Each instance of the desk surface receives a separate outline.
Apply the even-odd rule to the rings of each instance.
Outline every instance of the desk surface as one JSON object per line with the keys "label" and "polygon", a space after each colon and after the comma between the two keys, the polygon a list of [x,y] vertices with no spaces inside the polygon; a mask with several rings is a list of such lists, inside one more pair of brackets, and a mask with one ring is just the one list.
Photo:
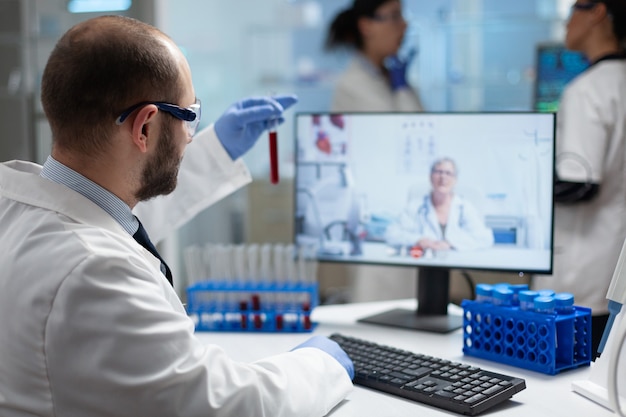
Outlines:
{"label": "desk surface", "polygon": [[[337,305],[316,307],[313,314],[313,320],[318,323],[314,333],[325,335],[337,332],[417,352],[475,365],[485,369],[524,378],[528,388],[514,395],[512,399],[481,415],[532,417],[613,416],[611,411],[572,391],[571,386],[572,381],[588,379],[590,367],[577,368],[552,376],[463,355],[462,350],[462,330],[446,334],[438,334],[391,328],[375,325],[356,323],[357,319],[396,307],[416,308],[415,300],[399,300],[379,302]],[[451,416],[456,414],[364,388],[356,386],[347,398],[329,414],[333,417],[359,417],[375,415],[379,417],[416,416]],[[199,337],[208,343],[214,343],[223,347],[234,360],[252,361],[290,349],[310,337],[309,333],[302,334],[200,333]],[[254,338],[254,344],[249,343]]]}

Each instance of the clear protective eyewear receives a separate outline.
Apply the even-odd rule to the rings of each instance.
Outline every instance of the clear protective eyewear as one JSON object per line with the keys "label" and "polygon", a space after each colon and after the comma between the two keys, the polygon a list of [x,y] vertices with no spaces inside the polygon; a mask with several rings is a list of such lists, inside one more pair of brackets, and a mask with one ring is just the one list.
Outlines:
{"label": "clear protective eyewear", "polygon": [[389,21],[394,24],[398,24],[406,22],[406,19],[402,11],[398,11],[385,14],[374,14],[371,18],[372,20],[383,23]]}
{"label": "clear protective eyewear", "polygon": [[141,107],[147,105],[155,105],[159,110],[164,111],[176,118],[185,122],[186,128],[190,137],[193,137],[199,124],[201,117],[201,100],[196,98],[196,102],[186,109],[176,105],[164,102],[150,102],[150,101],[138,103],[130,107],[121,113],[121,114],[116,120],[116,125],[121,125],[129,117],[132,112]]}
{"label": "clear protective eyewear", "polygon": [[453,171],[447,170],[436,169],[431,171],[432,175],[446,176],[449,177],[455,177],[456,175]]}

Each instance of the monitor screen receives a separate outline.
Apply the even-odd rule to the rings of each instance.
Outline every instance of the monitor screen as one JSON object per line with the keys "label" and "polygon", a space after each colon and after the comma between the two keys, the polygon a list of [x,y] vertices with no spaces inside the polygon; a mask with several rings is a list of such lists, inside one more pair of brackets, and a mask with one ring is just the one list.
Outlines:
{"label": "monitor screen", "polygon": [[[300,113],[296,115],[295,242],[300,245],[314,245],[320,261],[398,265],[419,268],[418,299],[430,275],[444,281],[450,269],[468,269],[530,273],[551,273],[553,240],[553,185],[555,138],[555,117],[553,113],[527,112],[523,113],[376,113],[322,114]],[[438,309],[447,309],[447,302]]]}
{"label": "monitor screen", "polygon": [[558,44],[543,44],[536,47],[536,72],[534,96],[534,110],[544,112],[557,112],[561,95],[563,90],[568,83],[589,66],[587,59],[579,52],[567,50],[564,45]]}

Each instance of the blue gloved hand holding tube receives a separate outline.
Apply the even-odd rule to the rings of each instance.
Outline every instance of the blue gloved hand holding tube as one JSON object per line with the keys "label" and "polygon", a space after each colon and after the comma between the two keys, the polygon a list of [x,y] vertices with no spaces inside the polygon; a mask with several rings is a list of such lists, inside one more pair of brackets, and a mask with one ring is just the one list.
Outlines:
{"label": "blue gloved hand holding tube", "polygon": [[309,347],[317,348],[327,353],[337,360],[345,369],[350,377],[350,379],[354,379],[354,366],[352,361],[342,348],[334,341],[326,337],[317,335],[312,337],[306,341],[292,349],[293,350]]}
{"label": "blue gloved hand holding tube", "polygon": [[385,58],[384,64],[388,71],[392,88],[393,91],[408,87],[408,83],[406,79],[406,72],[408,67],[417,53],[416,49],[411,49],[408,53],[405,58],[401,58],[397,55],[392,56]]}
{"label": "blue gloved hand holding tube", "polygon": [[214,124],[216,135],[231,158],[235,160],[247,152],[256,142],[262,133],[270,127],[274,127],[284,122],[283,112],[297,102],[297,97],[293,95],[280,95],[271,97],[256,97],[246,98],[231,105]]}

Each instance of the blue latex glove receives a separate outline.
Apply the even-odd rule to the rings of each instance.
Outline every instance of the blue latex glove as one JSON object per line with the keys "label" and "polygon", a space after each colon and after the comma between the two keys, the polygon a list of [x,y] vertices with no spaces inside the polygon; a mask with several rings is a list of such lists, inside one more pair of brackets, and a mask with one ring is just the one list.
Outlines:
{"label": "blue latex glove", "polygon": [[417,53],[416,49],[411,49],[404,59],[396,55],[387,57],[384,62],[385,66],[389,72],[392,89],[395,91],[399,89],[409,87],[406,78],[406,72],[408,67]]}
{"label": "blue latex glove", "polygon": [[335,341],[323,336],[314,336],[291,350],[309,347],[317,348],[329,354],[339,362],[344,367],[351,379],[354,379],[354,366],[352,361],[345,352]]}
{"label": "blue latex glove", "polygon": [[270,127],[274,127],[284,122],[283,112],[297,102],[297,97],[293,95],[281,95],[283,96],[245,98],[230,106],[214,124],[216,135],[231,158],[235,160],[247,152],[256,143],[262,132]]}

